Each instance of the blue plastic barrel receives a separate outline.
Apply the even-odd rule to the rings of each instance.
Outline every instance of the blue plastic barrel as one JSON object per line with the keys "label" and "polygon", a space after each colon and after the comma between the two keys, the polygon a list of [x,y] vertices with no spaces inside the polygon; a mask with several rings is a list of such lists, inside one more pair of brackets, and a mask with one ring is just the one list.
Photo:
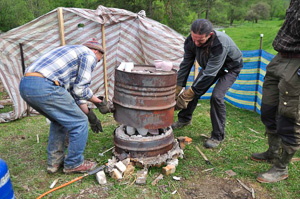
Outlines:
{"label": "blue plastic barrel", "polygon": [[12,185],[11,183],[10,174],[6,164],[4,160],[0,158],[0,199],[13,199],[15,198]]}

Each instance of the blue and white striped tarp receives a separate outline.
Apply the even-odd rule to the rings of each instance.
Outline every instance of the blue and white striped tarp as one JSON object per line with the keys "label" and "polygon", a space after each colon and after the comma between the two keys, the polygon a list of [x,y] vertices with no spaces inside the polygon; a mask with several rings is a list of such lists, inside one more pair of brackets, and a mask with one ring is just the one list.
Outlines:
{"label": "blue and white striped tarp", "polygon": [[[244,66],[239,76],[235,82],[226,94],[225,100],[230,103],[237,107],[258,112],[260,114],[261,101],[262,95],[262,87],[266,71],[266,67],[270,60],[275,56],[263,50],[254,50],[252,51],[242,51],[243,55]],[[194,74],[195,67],[193,66],[191,70],[190,74],[188,78],[187,86],[191,86],[193,82],[194,78]],[[200,98],[203,99],[209,99],[211,95],[214,85]],[[199,71],[202,69],[199,67]]]}

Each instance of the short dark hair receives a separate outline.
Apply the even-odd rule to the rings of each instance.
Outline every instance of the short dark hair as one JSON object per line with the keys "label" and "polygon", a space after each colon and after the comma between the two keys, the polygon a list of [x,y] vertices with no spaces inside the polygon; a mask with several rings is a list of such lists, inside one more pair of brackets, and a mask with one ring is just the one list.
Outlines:
{"label": "short dark hair", "polygon": [[191,26],[191,30],[193,33],[202,35],[205,34],[206,36],[210,34],[213,31],[213,27],[210,21],[206,19],[197,19],[197,20],[193,22]]}

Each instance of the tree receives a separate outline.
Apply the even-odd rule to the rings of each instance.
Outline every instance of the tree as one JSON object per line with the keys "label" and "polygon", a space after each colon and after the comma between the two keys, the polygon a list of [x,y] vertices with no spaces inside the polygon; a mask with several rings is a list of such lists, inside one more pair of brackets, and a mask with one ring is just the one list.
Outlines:
{"label": "tree", "polygon": [[27,22],[33,19],[34,19],[34,17],[32,13],[27,7],[25,0],[1,0],[0,3],[0,25],[1,31],[7,31],[18,26],[22,25]]}
{"label": "tree", "polygon": [[229,21],[231,27],[234,21],[235,20],[239,20],[244,18],[245,14],[245,3],[248,1],[242,0],[225,0],[223,1],[229,4],[228,9],[226,15],[227,13],[227,18]]}
{"label": "tree", "polygon": [[250,9],[250,11],[249,9],[245,18],[245,20],[253,21],[253,22],[257,23],[259,19],[267,19],[270,15],[270,7],[267,3],[263,2],[259,2],[257,3],[252,5]]}

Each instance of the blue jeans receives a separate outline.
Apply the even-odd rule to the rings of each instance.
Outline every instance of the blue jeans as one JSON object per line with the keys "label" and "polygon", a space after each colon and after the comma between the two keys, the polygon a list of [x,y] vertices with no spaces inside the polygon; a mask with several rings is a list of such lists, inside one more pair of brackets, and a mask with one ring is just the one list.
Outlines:
{"label": "blue jeans", "polygon": [[[55,85],[52,81],[45,78],[27,76],[29,77],[23,77],[20,82],[20,93],[23,99],[32,107],[51,121],[47,151],[48,157],[48,166],[53,166],[61,164],[64,162],[64,169],[71,169],[80,165],[84,160],[83,154],[86,144],[88,136],[88,119],[75,102],[75,101],[67,90],[62,87]],[[69,143],[67,155],[65,157],[65,137],[67,132],[69,132]]]}

